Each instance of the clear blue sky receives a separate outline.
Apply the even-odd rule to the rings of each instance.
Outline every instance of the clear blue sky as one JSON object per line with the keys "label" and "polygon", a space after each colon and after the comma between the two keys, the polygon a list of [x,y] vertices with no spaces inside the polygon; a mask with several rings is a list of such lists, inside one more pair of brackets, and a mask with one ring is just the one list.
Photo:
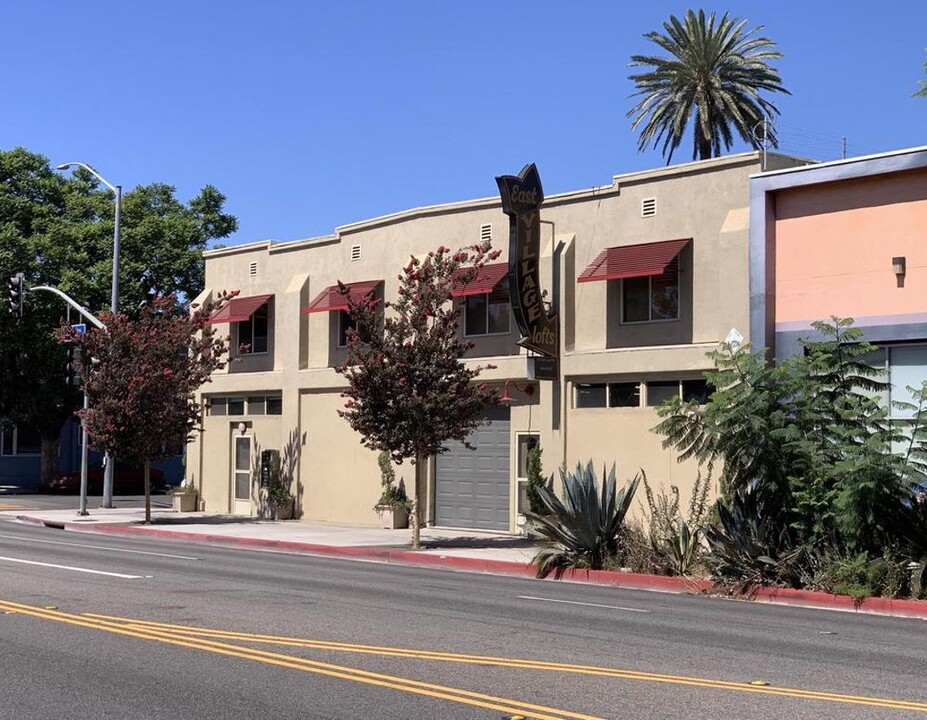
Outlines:
{"label": "clear blue sky", "polygon": [[[189,199],[206,183],[218,186],[241,225],[232,243],[270,238],[284,240],[329,234],[339,225],[413,207],[496,195],[494,175],[517,172],[527,161],[538,163],[547,194],[608,183],[614,174],[664,165],[658,152],[639,153],[625,113],[631,104],[628,57],[654,49],[641,36],[692,5],[665,2],[444,0],[232,1],[86,2],[6,2],[0,7],[2,87],[0,149],[22,146],[49,156],[53,163],[76,160],[94,165],[106,178],[127,188],[159,180],[175,185],[181,198]],[[729,11],[764,29],[786,55],[778,66],[792,97],[779,97],[781,151],[825,160],[839,157],[844,136],[852,156],[927,144],[927,98],[912,98],[927,59],[927,2],[781,2],[736,2],[703,8]],[[692,148],[687,141],[673,159],[688,161]]]}

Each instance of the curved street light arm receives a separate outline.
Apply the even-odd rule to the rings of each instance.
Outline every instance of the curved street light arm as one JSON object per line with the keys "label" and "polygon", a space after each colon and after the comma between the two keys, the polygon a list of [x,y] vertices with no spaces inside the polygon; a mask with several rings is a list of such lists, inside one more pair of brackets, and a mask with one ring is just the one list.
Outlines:
{"label": "curved street light arm", "polygon": [[61,170],[66,170],[72,167],[80,167],[84,169],[94,176],[99,181],[113,192],[117,193],[117,186],[115,186],[109,182],[97,171],[91,166],[82,162],[68,162],[58,165],[56,169]]}
{"label": "curved street light arm", "polygon": [[28,288],[28,292],[39,291],[47,291],[52,293],[63,299],[69,305],[80,313],[84,317],[94,325],[100,329],[107,331],[106,325],[95,316],[86,308],[82,306],[63,292],[56,288],[48,286],[36,286]]}

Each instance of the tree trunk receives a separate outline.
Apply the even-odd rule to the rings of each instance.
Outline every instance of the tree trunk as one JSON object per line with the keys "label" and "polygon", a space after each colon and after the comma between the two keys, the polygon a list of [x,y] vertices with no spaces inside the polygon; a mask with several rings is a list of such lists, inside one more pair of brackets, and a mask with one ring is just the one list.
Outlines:
{"label": "tree trunk", "polygon": [[411,515],[412,531],[412,542],[411,547],[414,549],[420,549],[420,496],[421,476],[423,465],[423,459],[420,453],[417,453],[414,461],[415,475],[413,484],[412,505]]}
{"label": "tree trunk", "polygon": [[57,435],[52,438],[43,436],[41,438],[40,480],[40,486],[45,486],[49,485],[58,469],[58,460],[60,445],[60,435]]}
{"label": "tree trunk", "polygon": [[150,463],[146,460],[144,464],[144,484],[145,506],[145,524],[151,524],[150,479]]}

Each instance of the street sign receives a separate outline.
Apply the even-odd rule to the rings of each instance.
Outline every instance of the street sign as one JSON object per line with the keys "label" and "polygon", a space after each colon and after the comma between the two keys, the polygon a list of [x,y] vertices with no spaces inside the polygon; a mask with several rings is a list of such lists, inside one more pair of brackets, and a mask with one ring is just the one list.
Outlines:
{"label": "street sign", "polygon": [[77,324],[72,324],[71,327],[76,333],[81,335],[86,334],[86,330],[87,328],[85,323],[79,323]]}
{"label": "street sign", "polygon": [[528,362],[527,374],[528,379],[537,380],[558,380],[558,361],[556,358],[542,357],[529,357]]}

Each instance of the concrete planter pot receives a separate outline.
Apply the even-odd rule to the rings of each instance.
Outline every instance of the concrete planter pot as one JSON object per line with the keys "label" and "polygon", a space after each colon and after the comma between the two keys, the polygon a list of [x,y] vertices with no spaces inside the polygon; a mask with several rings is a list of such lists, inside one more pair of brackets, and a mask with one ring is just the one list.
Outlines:
{"label": "concrete planter pot", "polygon": [[294,498],[289,498],[283,502],[275,503],[273,502],[269,503],[269,507],[273,520],[290,520],[294,518],[295,502]]}
{"label": "concrete planter pot", "polygon": [[197,495],[194,493],[176,493],[172,495],[173,512],[192,512],[197,510]]}
{"label": "concrete planter pot", "polygon": [[380,505],[376,509],[380,522],[381,529],[403,529],[408,527],[409,519],[409,511],[404,507],[400,506]]}
{"label": "concrete planter pot", "polygon": [[260,518],[267,520],[288,520],[293,519],[295,508],[295,500],[291,498],[281,502],[274,502],[265,498],[258,508],[258,514]]}

